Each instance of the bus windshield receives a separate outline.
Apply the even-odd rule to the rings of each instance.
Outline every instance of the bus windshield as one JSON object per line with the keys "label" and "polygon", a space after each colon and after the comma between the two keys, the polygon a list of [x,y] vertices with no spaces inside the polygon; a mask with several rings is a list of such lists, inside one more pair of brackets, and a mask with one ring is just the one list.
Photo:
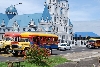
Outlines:
{"label": "bus windshield", "polygon": [[11,37],[4,37],[3,40],[8,41],[13,41],[13,38]]}

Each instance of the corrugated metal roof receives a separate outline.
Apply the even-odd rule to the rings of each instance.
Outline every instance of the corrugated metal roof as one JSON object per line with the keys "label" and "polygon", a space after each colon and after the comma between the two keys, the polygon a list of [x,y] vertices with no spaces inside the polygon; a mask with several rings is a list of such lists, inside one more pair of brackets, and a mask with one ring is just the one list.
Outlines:
{"label": "corrugated metal roof", "polygon": [[8,24],[9,19],[7,15],[5,14],[0,13],[0,25],[2,22],[4,18],[5,25],[7,26]]}
{"label": "corrugated metal roof", "polygon": [[61,1],[66,1],[67,2],[69,0],[58,0],[58,2]]}
{"label": "corrugated metal roof", "polygon": [[24,27],[28,25],[31,19],[33,19],[36,25],[38,25],[39,22],[37,21],[41,20],[42,14],[43,13],[36,13],[34,14],[30,14],[18,15],[14,17],[9,21],[7,26],[9,27],[12,26],[13,22],[16,20],[20,26],[20,27]]}
{"label": "corrugated metal roof", "polygon": [[[42,15],[44,20],[47,21],[45,20],[51,20],[51,16],[49,12],[48,7],[46,4]],[[47,18],[48,16],[48,19]]]}
{"label": "corrugated metal roof", "polygon": [[100,36],[92,32],[75,32],[74,35],[74,37],[79,37],[81,34],[81,37],[88,37],[86,36],[95,37],[100,37]]}

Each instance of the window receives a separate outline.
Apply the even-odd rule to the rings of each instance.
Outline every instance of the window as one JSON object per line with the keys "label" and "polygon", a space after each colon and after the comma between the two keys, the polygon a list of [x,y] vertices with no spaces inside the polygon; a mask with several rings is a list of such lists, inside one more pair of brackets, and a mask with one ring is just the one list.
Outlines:
{"label": "window", "polygon": [[49,5],[48,8],[49,10]]}
{"label": "window", "polygon": [[54,41],[58,41],[58,38],[54,38]]}
{"label": "window", "polygon": [[3,36],[2,34],[2,38],[3,40]]}
{"label": "window", "polygon": [[65,35],[64,36],[63,34],[62,39],[65,39]]}
{"label": "window", "polygon": [[67,33],[67,29],[66,27],[66,31]]}
{"label": "window", "polygon": [[57,28],[57,33],[58,31],[58,26]]}
{"label": "window", "polygon": [[71,41],[73,39],[72,35],[71,37]]}
{"label": "window", "polygon": [[51,2],[51,0],[50,0],[50,4]]}
{"label": "window", "polygon": [[55,0],[52,1],[55,2]]}
{"label": "window", "polygon": [[54,22],[56,22],[56,17],[54,17]]}

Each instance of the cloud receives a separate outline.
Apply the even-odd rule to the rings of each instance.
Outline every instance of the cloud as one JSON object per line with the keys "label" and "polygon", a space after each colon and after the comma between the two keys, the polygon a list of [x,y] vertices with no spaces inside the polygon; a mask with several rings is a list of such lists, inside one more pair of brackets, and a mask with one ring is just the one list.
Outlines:
{"label": "cloud", "polygon": [[[0,0],[0,10],[1,8],[0,13],[4,13],[4,12],[6,9],[8,7],[12,4],[13,5],[17,4],[21,2],[23,4],[19,5],[16,5],[16,9],[17,9],[19,14],[27,14],[40,13],[42,12],[44,7],[43,6],[43,2],[34,0]],[[41,3],[40,4],[40,2],[41,2]]]}

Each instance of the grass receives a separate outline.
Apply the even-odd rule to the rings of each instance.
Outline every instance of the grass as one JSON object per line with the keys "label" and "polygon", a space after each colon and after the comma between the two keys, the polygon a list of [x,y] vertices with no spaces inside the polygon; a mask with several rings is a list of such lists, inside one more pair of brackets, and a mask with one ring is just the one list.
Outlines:
{"label": "grass", "polygon": [[[63,58],[60,56],[51,56],[53,57],[49,57],[49,60],[48,58],[47,63],[43,62],[41,62],[41,64],[39,66],[35,64],[31,63],[33,64],[26,62],[26,61],[21,63],[21,65],[25,65],[25,67],[53,67],[59,64],[61,64],[65,62],[70,62],[70,60],[68,60],[64,58]],[[0,65],[0,67],[7,67],[7,64],[5,62],[1,62]]]}

